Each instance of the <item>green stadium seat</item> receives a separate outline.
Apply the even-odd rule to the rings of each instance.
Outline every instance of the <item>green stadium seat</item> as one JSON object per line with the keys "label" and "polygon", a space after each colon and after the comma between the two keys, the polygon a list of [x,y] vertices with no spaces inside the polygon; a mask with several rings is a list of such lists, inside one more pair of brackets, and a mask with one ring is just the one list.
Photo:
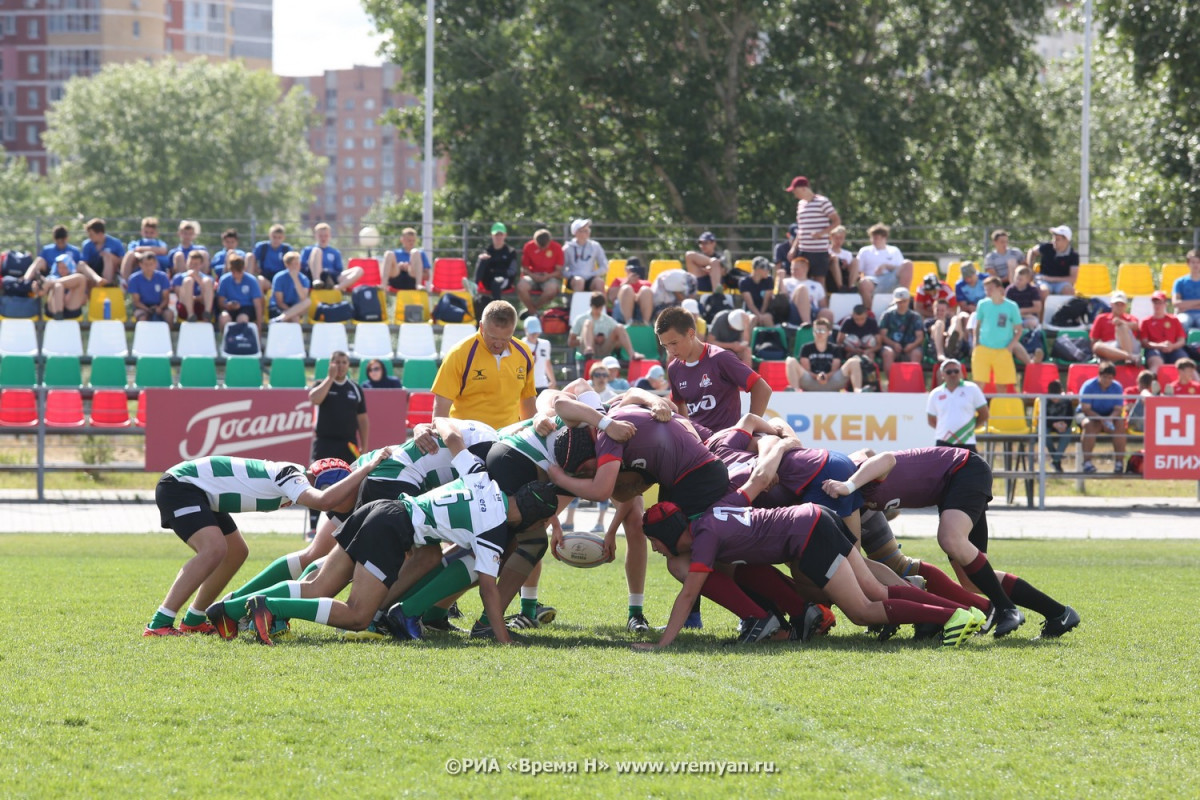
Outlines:
{"label": "green stadium seat", "polygon": [[117,388],[124,389],[127,383],[127,372],[124,358],[119,356],[94,356],[91,363],[89,383],[93,388]]}
{"label": "green stadium seat", "polygon": [[6,387],[33,388],[36,383],[36,370],[35,357],[31,355],[5,355],[0,361],[0,386]]}
{"label": "green stadium seat", "polygon": [[305,388],[307,383],[304,360],[303,358],[278,358],[271,361],[269,375],[269,387],[274,388]]}
{"label": "green stadium seat", "polygon": [[360,384],[367,380],[367,370],[368,364],[375,360],[379,360],[383,365],[385,375],[394,375],[394,369],[390,359],[379,359],[367,358],[360,361],[357,380]]}
{"label": "green stadium seat", "polygon": [[780,340],[784,345],[784,350],[783,355],[779,358],[773,360],[785,360],[787,355],[786,347],[787,339],[787,334],[786,329],[781,326],[757,326],[752,329],[750,346],[752,353],[756,352],[757,346],[764,332],[769,331],[774,331],[778,333]]}
{"label": "green stadium seat", "polygon": [[413,359],[405,362],[403,367],[402,382],[405,388],[416,390],[426,390],[431,389],[438,370],[438,365],[436,361],[429,359]]}
{"label": "green stadium seat", "polygon": [[1200,345],[1200,329],[1193,329],[1188,331],[1187,345]]}
{"label": "green stadium seat", "polygon": [[229,358],[226,362],[224,383],[227,388],[262,388],[263,374],[261,361],[258,357],[246,356]]}
{"label": "green stadium seat", "polygon": [[804,345],[811,343],[816,339],[812,325],[798,329],[795,336],[795,340],[793,344],[793,355],[798,357],[800,352]]}
{"label": "green stadium seat", "polygon": [[[658,358],[659,348],[657,337],[652,326],[646,325],[627,325],[626,329],[635,350],[647,358],[654,359]],[[630,361],[634,354],[628,354]]]}
{"label": "green stadium seat", "polygon": [[317,359],[315,363],[314,374],[314,380],[317,381],[322,380],[328,373],[330,359],[326,357]]}
{"label": "green stadium seat", "polygon": [[60,356],[48,356],[46,360],[43,380],[43,384],[49,387],[64,388],[80,388],[82,383],[81,369],[79,358],[75,356]]}
{"label": "green stadium seat", "polygon": [[217,388],[217,377],[215,359],[207,356],[187,356],[182,359],[180,374],[180,386],[184,388]]}
{"label": "green stadium seat", "polygon": [[137,359],[135,370],[135,384],[139,389],[154,388],[169,388],[173,386],[174,382],[170,357],[164,356],[142,356]]}

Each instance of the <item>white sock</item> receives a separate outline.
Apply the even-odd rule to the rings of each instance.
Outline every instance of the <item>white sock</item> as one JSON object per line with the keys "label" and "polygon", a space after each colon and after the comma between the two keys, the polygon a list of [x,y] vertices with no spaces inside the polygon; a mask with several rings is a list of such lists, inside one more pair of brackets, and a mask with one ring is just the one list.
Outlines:
{"label": "white sock", "polygon": [[522,600],[536,600],[538,596],[538,586],[530,587],[522,586],[520,590],[520,596]]}
{"label": "white sock", "polygon": [[298,581],[288,581],[287,584],[290,592],[289,597],[292,599],[298,599],[302,597],[301,591],[302,583]]}
{"label": "white sock", "polygon": [[333,600],[330,598],[321,598],[319,601],[315,622],[323,625],[327,625],[331,611]]}
{"label": "white sock", "polygon": [[290,575],[293,580],[298,579],[303,569],[301,563],[299,554],[293,554],[287,555],[286,560]]}
{"label": "white sock", "polygon": [[629,596],[629,600],[628,604],[631,606],[635,606],[640,607],[644,606],[644,593],[635,594],[630,592]]}
{"label": "white sock", "polygon": [[206,613],[205,610],[199,609],[190,604],[187,610],[189,614],[198,615],[202,617],[206,617]]}
{"label": "white sock", "polygon": [[178,616],[178,611],[167,608],[164,604],[158,609],[158,613],[160,613],[170,617],[173,619]]}

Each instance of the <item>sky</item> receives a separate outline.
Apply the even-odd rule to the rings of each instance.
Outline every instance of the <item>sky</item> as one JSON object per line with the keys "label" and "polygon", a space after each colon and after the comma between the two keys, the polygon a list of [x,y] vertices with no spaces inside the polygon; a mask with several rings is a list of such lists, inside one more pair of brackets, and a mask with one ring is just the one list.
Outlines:
{"label": "sky", "polygon": [[287,76],[320,75],[326,70],[347,69],[355,65],[379,65],[383,60],[375,53],[381,37],[376,35],[359,0],[274,0],[274,73]]}

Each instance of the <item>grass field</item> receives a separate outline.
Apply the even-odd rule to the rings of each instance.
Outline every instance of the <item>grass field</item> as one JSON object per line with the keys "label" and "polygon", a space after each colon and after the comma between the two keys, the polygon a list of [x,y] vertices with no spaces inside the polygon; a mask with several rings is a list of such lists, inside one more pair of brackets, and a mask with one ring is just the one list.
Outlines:
{"label": "grass field", "polygon": [[[0,535],[0,584],[6,588],[0,623],[0,796],[334,797],[797,796],[808,797],[979,797],[1192,796],[1200,776],[1199,621],[1192,610],[1200,542],[994,542],[993,559],[1080,610],[1084,623],[1062,640],[1036,641],[1038,615],[1008,640],[979,639],[947,652],[908,637],[877,644],[843,620],[828,637],[806,645],[783,642],[743,649],[723,646],[736,621],[707,603],[704,631],[683,633],[680,646],[664,653],[632,653],[624,626],[626,591],[620,566],[578,571],[551,562],[543,575],[542,598],[560,609],[559,621],[530,635],[536,644],[523,650],[448,637],[407,644],[342,642],[332,630],[296,621],[296,638],[273,649],[205,637],[145,641],[139,634],[186,555],[185,547],[167,533],[158,536]],[[712,769],[670,762],[771,762],[774,774],[618,774],[622,761],[665,762],[663,769]],[[652,555],[646,607],[652,623],[663,624],[676,586]],[[297,544],[291,537],[253,536],[245,577]],[[522,774],[519,759],[575,764],[577,774]],[[496,759],[466,766],[467,774],[447,774],[449,759]],[[935,557],[931,541],[906,541],[913,555]],[[604,761],[609,769],[585,774],[585,758]],[[462,603],[471,619],[479,612],[477,596]]]}

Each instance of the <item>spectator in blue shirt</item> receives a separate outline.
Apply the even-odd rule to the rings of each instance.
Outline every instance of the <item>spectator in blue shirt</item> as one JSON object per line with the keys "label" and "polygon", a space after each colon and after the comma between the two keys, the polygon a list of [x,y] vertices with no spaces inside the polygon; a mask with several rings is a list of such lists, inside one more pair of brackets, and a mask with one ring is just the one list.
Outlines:
{"label": "spectator in blue shirt", "polygon": [[243,322],[253,322],[260,330],[263,317],[263,296],[256,278],[246,273],[244,256],[235,253],[228,258],[228,271],[220,278],[217,289],[217,300],[221,310],[220,325],[222,330],[230,321]]}
{"label": "spectator in blue shirt", "polygon": [[269,239],[257,242],[247,258],[247,271],[258,276],[260,287],[264,293],[272,292],[273,278],[284,270],[284,258],[293,248],[285,242],[285,228],[279,224],[273,224],[269,230]]}
{"label": "spectator in blue shirt", "polygon": [[1200,328],[1200,251],[1192,250],[1187,253],[1186,257],[1190,272],[1187,276],[1182,276],[1175,281],[1172,288],[1172,302],[1179,319],[1186,330]]}
{"label": "spectator in blue shirt", "polygon": [[299,253],[289,252],[284,257],[284,270],[275,275],[272,281],[272,293],[270,311],[273,321],[281,321],[298,322],[312,304],[309,294],[311,283],[301,270],[301,259]]}
{"label": "spectator in blue shirt", "polygon": [[178,234],[180,243],[169,251],[167,255],[172,273],[177,274],[192,268],[191,255],[193,251],[200,253],[203,260],[202,271],[207,272],[207,249],[194,241],[198,232],[196,223],[189,220],[182,220],[179,225]]}
{"label": "spectator in blue shirt", "polygon": [[199,321],[208,322],[212,320],[215,286],[211,277],[205,273],[206,261],[206,252],[195,248],[189,255],[185,270],[174,276],[171,286],[175,289],[177,300],[177,312],[181,322],[187,322],[190,316],[196,317]]}
{"label": "spectator in blue shirt", "polygon": [[987,295],[986,287],[980,279],[975,265],[971,262],[964,262],[961,267],[962,278],[955,285],[955,295],[959,310],[969,314],[975,311],[977,306]]}
{"label": "spectator in blue shirt", "polygon": [[107,234],[105,221],[98,218],[92,218],[85,227],[88,240],[82,247],[82,259],[93,271],[101,276],[109,285],[113,285],[120,274],[121,261],[125,253],[125,246],[115,237]]}
{"label": "spectator in blue shirt", "polygon": [[169,271],[168,249],[165,242],[157,237],[159,226],[157,218],[148,217],[141,220],[141,237],[130,241],[126,248],[126,252],[121,263],[121,274],[122,280],[127,282],[132,274],[138,270],[142,262],[141,255],[146,252],[154,254],[158,260],[159,268],[165,272]]}
{"label": "spectator in blue shirt", "polygon": [[88,302],[89,282],[99,286],[108,283],[100,276],[84,261],[76,262],[70,253],[61,253],[55,259],[45,280],[44,287],[47,309],[55,320],[79,318],[82,314],[82,308]]}
{"label": "spectator in blue shirt", "polygon": [[165,321],[169,324],[174,322],[175,314],[170,305],[170,297],[171,281],[166,272],[160,269],[158,258],[153,252],[145,251],[138,258],[140,269],[129,276],[127,284],[129,297],[133,302],[135,320]]}
{"label": "spectator in blue shirt", "polygon": [[47,276],[59,255],[70,254],[74,262],[82,262],[83,258],[80,248],[68,243],[69,233],[67,228],[61,224],[52,229],[54,242],[43,247],[24,276],[24,280],[31,281],[38,277]]}
{"label": "spectator in blue shirt", "polygon": [[[392,291],[424,289],[429,288],[432,270],[432,264],[428,256],[418,247],[416,230],[410,227],[402,230],[399,248],[385,251],[380,273]],[[503,223],[495,223],[491,228],[493,245],[479,258],[496,258],[502,249],[508,246],[504,244],[507,231]]]}
{"label": "spectator in blue shirt", "polygon": [[304,248],[301,255],[302,269],[314,286],[327,289],[336,288],[345,292],[363,276],[363,270],[358,267],[343,271],[342,253],[331,245],[331,227],[323,222],[316,225],[313,230],[316,242]]}
{"label": "spectator in blue shirt", "polygon": [[1082,429],[1081,441],[1084,461],[1083,473],[1095,473],[1096,469],[1091,459],[1097,436],[1103,433],[1111,437],[1114,450],[1114,474],[1122,474],[1126,441],[1126,422],[1122,415],[1124,397],[1123,388],[1115,379],[1116,369],[1112,362],[1101,362],[1098,376],[1084,383],[1080,391],[1081,399],[1077,412]]}
{"label": "spectator in blue shirt", "polygon": [[222,247],[212,257],[210,261],[210,269],[214,280],[219,280],[226,267],[227,259],[233,255],[237,255],[245,259],[247,253],[239,247],[239,235],[236,229],[229,228],[222,233]]}

